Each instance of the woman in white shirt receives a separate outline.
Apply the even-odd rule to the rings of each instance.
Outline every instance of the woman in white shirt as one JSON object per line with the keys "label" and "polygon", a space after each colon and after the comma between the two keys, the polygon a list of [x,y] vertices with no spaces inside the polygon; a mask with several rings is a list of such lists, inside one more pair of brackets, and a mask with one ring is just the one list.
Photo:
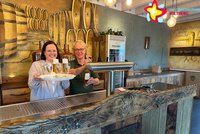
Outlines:
{"label": "woman in white shirt", "polygon": [[60,56],[59,54],[57,45],[52,41],[47,41],[43,46],[42,50],[41,59],[41,60],[33,62],[29,71],[29,75],[28,84],[31,91],[30,101],[42,100],[54,98],[58,97],[62,97],[66,94],[64,94],[64,90],[69,87],[69,80],[63,81],[56,81],[55,84],[55,88],[53,88],[52,82],[43,80],[38,76],[42,75],[47,74],[49,73],[47,67],[50,63],[52,66],[53,60],[54,59],[59,59],[60,62],[61,60]]}

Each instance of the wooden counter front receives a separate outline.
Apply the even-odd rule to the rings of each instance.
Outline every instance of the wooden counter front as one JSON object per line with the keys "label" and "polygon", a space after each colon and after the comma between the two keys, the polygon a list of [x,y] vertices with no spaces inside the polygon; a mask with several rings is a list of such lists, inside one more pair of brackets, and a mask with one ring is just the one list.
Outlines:
{"label": "wooden counter front", "polygon": [[30,89],[28,87],[27,82],[18,82],[14,83],[7,83],[1,84],[1,90],[0,88],[2,95],[1,93],[2,99],[2,105],[14,104],[17,103],[26,102],[30,100]]}

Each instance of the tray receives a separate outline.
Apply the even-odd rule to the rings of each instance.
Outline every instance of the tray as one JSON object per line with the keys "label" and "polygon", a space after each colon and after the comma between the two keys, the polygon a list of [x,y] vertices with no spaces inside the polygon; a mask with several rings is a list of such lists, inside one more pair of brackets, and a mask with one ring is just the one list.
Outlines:
{"label": "tray", "polygon": [[51,81],[59,81],[70,80],[74,78],[76,76],[72,74],[46,74],[44,75],[40,75],[40,78],[44,80]]}

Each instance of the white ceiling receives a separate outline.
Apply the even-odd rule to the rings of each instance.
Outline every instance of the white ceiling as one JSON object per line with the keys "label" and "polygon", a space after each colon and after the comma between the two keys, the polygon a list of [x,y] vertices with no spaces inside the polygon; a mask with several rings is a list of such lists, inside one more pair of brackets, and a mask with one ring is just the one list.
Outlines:
{"label": "white ceiling", "polygon": [[[183,16],[183,15],[178,17],[177,20],[178,23],[187,22],[196,20],[200,20],[200,0],[157,0],[158,4],[158,5],[163,4],[166,2],[166,6],[168,11],[169,11],[169,8],[175,7],[177,6],[178,10],[183,8],[187,10],[185,11],[189,13],[189,15]],[[146,17],[146,13],[144,10],[145,7],[149,5],[148,4],[153,2],[153,0],[133,0],[132,5],[128,6],[127,7],[126,0],[117,0],[117,2],[115,6],[111,7],[112,8],[122,11],[131,13],[137,15],[141,16]],[[94,3],[100,5],[105,6],[103,2],[103,0],[86,0],[92,3]]]}

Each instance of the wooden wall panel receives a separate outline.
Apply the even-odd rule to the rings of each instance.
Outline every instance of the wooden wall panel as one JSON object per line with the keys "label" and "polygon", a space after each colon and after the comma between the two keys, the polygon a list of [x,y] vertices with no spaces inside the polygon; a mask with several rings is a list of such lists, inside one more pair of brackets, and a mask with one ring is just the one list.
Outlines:
{"label": "wooden wall panel", "polygon": [[11,3],[20,4],[18,5],[23,4],[32,5],[34,7],[39,7],[44,9],[48,9],[47,10],[52,13],[54,12],[57,12],[61,10],[71,10],[71,6],[72,0],[56,0],[58,1],[54,0],[0,0],[2,1],[6,1]]}

